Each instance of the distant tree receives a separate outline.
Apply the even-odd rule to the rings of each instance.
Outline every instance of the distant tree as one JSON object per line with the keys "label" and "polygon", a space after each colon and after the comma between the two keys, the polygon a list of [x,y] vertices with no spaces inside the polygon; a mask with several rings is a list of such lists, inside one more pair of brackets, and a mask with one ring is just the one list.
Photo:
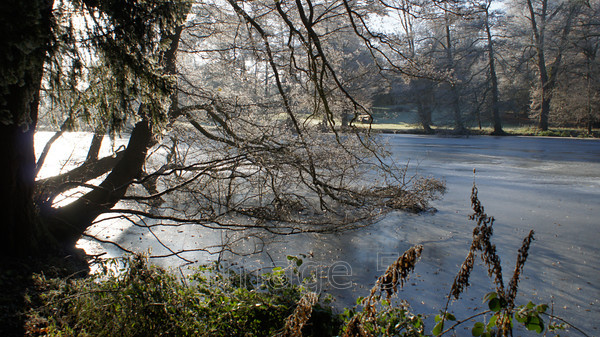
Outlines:
{"label": "distant tree", "polygon": [[502,13],[498,10],[492,10],[493,1],[487,0],[470,2],[468,6],[462,7],[461,15],[465,18],[461,26],[462,34],[462,50],[461,54],[463,78],[463,94],[466,98],[471,97],[470,105],[464,104],[465,108],[472,111],[481,129],[482,123],[482,116],[493,125],[493,134],[499,135],[504,134],[502,127],[502,120],[500,112],[500,85],[499,74],[497,70],[497,60],[499,56],[496,47],[498,42],[496,36],[502,23],[499,19]]}
{"label": "distant tree", "polygon": [[[455,20],[459,19],[459,16],[452,13],[458,9],[450,8],[447,2],[444,2],[442,7],[443,11],[443,24],[445,39],[445,43],[443,46],[446,54],[447,70],[454,73],[455,77],[457,75],[456,70],[457,69],[455,57],[454,44],[455,42],[452,33],[452,26]],[[456,81],[450,82],[451,102],[451,106],[454,116],[455,126],[455,130],[461,132],[465,129],[462,115],[460,99],[461,95],[460,90],[460,84]]]}
{"label": "distant tree", "polygon": [[[576,1],[526,0],[527,18],[530,24],[530,30],[532,37],[532,46],[535,53],[534,61],[539,78],[534,96],[538,119],[538,128],[543,131],[548,129],[548,119],[550,112],[552,99],[562,65],[564,52],[568,45],[573,22],[582,4]],[[547,60],[549,56],[553,57],[551,63]],[[548,43],[550,39],[555,43]]]}
{"label": "distant tree", "polygon": [[600,26],[596,23],[598,15],[600,15],[600,5],[598,1],[589,2],[589,6],[583,6],[578,14],[574,19],[569,48],[565,51],[564,71],[559,74],[558,83],[556,89],[555,98],[552,105],[553,109],[550,115],[550,120],[559,125],[578,126],[587,129],[588,133],[592,132],[592,127],[600,121],[599,109],[600,105],[600,62],[597,56],[600,46]]}
{"label": "distant tree", "polygon": [[494,130],[493,133],[499,135],[505,134],[502,128],[502,121],[500,116],[499,101],[499,87],[498,78],[496,70],[496,60],[495,62],[496,55],[494,46],[494,42],[492,30],[491,17],[490,8],[493,2],[492,0],[487,0],[486,2],[481,4],[481,8],[484,14],[484,23],[487,49],[488,63],[487,65],[489,73],[490,88],[491,94],[491,106]]}
{"label": "distant tree", "polygon": [[416,98],[417,111],[421,125],[426,133],[433,133],[433,129],[430,127],[433,125],[432,114],[435,104],[435,88],[437,85],[434,81],[427,79],[417,79],[412,81],[411,85],[412,93],[412,97]]}
{"label": "distant tree", "polygon": [[432,132],[432,110],[434,106],[439,107],[446,105],[451,112],[455,128],[460,131],[464,129],[462,112],[461,91],[463,83],[461,65],[455,58],[457,38],[453,36],[461,18],[458,4],[443,2],[433,2],[414,0],[399,0],[384,2],[389,12],[386,20],[394,22],[397,28],[394,32],[395,40],[395,50],[399,56],[398,61],[404,65],[399,74],[409,82],[407,95],[409,99],[403,101],[409,101],[417,107],[420,123],[426,132]]}

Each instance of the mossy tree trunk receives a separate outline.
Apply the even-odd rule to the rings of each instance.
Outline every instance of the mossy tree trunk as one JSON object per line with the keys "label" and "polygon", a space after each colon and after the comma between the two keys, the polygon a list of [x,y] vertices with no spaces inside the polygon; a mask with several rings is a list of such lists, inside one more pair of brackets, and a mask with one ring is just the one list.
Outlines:
{"label": "mossy tree trunk", "polygon": [[3,210],[0,225],[0,251],[3,255],[10,254],[22,255],[43,245],[43,237],[33,200],[36,166],[34,148],[34,134],[37,121],[40,90],[44,64],[52,42],[52,0],[35,0],[26,2],[19,0],[4,0],[0,6],[4,18],[0,22],[1,47],[0,64],[0,143],[0,157],[4,161],[0,167],[0,206]]}

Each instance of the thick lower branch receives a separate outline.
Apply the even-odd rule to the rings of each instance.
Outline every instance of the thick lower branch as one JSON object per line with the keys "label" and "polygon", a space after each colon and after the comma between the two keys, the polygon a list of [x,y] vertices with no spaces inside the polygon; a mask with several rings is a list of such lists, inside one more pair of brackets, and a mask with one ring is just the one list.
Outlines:
{"label": "thick lower branch", "polygon": [[91,224],[96,217],[113,207],[125,194],[128,187],[134,179],[139,178],[146,156],[148,145],[151,140],[151,130],[147,119],[137,123],[132,131],[128,145],[121,158],[98,188],[91,191],[70,204],[57,209],[48,208],[42,210],[47,214],[42,214],[48,229],[60,243],[73,244]]}
{"label": "thick lower branch", "polygon": [[80,166],[68,172],[58,175],[36,181],[35,192],[36,200],[40,203],[45,203],[50,200],[55,196],[69,189],[73,182],[83,183],[99,177],[104,174],[112,170],[115,166],[124,156],[125,151],[123,150],[111,156],[105,157],[98,160],[86,162]]}

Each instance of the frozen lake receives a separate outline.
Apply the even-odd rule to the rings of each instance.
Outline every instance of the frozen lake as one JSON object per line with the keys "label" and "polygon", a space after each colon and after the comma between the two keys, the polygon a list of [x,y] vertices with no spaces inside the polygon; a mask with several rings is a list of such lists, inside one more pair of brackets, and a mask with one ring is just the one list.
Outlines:
{"label": "frozen lake", "polygon": [[[455,138],[409,135],[383,135],[398,162],[410,161],[411,169],[421,174],[445,179],[448,193],[433,205],[439,210],[433,214],[416,215],[401,213],[392,213],[376,225],[345,233],[325,235],[313,234],[274,238],[264,243],[264,253],[246,258],[220,256],[245,266],[249,270],[283,264],[287,255],[307,255],[304,272],[317,271],[321,281],[312,288],[333,293],[341,306],[353,305],[357,296],[366,296],[376,279],[395,258],[413,244],[424,245],[423,255],[409,283],[399,296],[409,301],[416,312],[435,314],[443,307],[453,279],[469,248],[474,223],[468,221],[474,168],[480,198],[488,215],[496,217],[493,240],[500,254],[505,278],[512,276],[518,248],[530,229],[535,230],[535,238],[521,280],[517,305],[527,300],[552,305],[555,313],[593,335],[599,335],[600,299],[600,167],[600,140],[510,137],[481,137]],[[484,266],[478,263],[471,277],[472,286],[452,308],[459,320],[483,309],[482,296],[493,289]],[[201,245],[209,245],[233,239],[228,233],[188,228],[184,233],[164,232],[164,239],[176,249]],[[142,251],[152,247],[156,253],[160,248],[136,228],[123,228],[119,231],[97,228],[94,233]],[[179,261],[161,259],[154,262],[173,266]],[[104,246],[113,255],[118,254],[113,247]],[[212,259],[208,256],[196,256],[201,260]]]}
{"label": "frozen lake", "polygon": [[[493,241],[497,246],[501,259],[506,285],[514,269],[518,249],[531,228],[535,231],[535,238],[521,279],[517,305],[533,302],[552,305],[555,313],[593,335],[599,335],[600,295],[600,146],[599,140],[511,137],[483,137],[453,138],[407,135],[385,135],[391,151],[399,162],[409,160],[418,173],[445,179],[449,192],[439,201],[435,202],[438,213],[421,215],[393,213],[376,225],[352,232],[335,235],[312,235],[300,238],[286,238],[268,248],[272,259],[281,260],[287,254],[311,253],[315,262],[335,269],[336,281],[329,272],[328,286],[343,305],[352,305],[356,296],[366,296],[376,279],[397,256],[414,244],[422,244],[424,248],[422,257],[408,286],[401,292],[400,297],[409,301],[414,311],[435,314],[443,308],[455,275],[469,250],[474,223],[467,219],[471,213],[470,198],[474,168],[480,198],[488,215],[496,217]],[[459,320],[483,309],[482,297],[494,287],[484,267],[480,262],[471,277],[471,287],[452,308]],[[352,287],[346,288],[340,277],[348,267]]]}

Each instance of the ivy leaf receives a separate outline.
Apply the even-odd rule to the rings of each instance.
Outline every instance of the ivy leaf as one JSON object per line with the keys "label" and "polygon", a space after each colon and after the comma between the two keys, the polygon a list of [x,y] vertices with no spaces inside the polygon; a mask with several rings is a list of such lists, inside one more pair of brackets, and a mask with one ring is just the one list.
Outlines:
{"label": "ivy leaf", "polygon": [[543,331],[544,327],[544,325],[542,319],[537,316],[531,316],[528,320],[526,324],[526,328],[531,331],[534,331],[539,334]]}
{"label": "ivy leaf", "polygon": [[522,309],[516,312],[515,315],[515,319],[520,323],[525,323],[527,319],[527,312],[526,308],[522,308]]}

